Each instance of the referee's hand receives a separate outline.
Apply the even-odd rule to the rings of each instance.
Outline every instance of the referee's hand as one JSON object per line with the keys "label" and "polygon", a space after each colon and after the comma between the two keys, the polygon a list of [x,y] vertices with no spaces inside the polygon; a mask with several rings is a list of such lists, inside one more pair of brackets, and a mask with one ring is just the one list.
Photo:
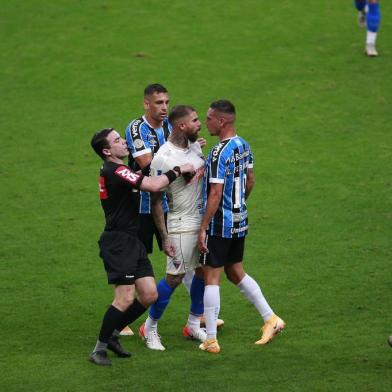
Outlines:
{"label": "referee's hand", "polygon": [[202,229],[199,233],[198,240],[198,248],[200,252],[200,253],[204,254],[209,252],[208,249],[206,245],[206,232],[203,230]]}

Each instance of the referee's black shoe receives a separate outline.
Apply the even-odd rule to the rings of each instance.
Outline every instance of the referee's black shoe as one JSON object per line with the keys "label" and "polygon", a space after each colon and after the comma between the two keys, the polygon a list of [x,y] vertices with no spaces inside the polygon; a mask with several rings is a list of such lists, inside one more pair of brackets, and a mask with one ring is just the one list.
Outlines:
{"label": "referee's black shoe", "polygon": [[94,363],[98,365],[104,366],[108,366],[111,365],[111,361],[109,359],[105,350],[99,350],[101,351],[96,351],[91,354],[89,360]]}
{"label": "referee's black shoe", "polygon": [[131,353],[127,352],[121,345],[119,341],[119,338],[115,336],[111,336],[108,341],[107,348],[116,354],[120,357],[124,358],[132,356],[131,355]]}

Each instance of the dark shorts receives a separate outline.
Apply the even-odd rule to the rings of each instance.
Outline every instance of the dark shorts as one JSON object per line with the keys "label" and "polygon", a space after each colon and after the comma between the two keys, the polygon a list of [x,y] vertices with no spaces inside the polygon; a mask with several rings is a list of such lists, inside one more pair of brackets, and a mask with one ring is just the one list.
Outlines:
{"label": "dark shorts", "polygon": [[[160,250],[162,250],[162,241],[158,230],[151,214],[139,214],[139,222],[140,226],[138,232],[138,236],[140,240],[144,245],[146,249],[148,254],[153,253],[153,238],[155,234],[155,236]],[[165,222],[167,217],[167,214],[165,214]]]}
{"label": "dark shorts", "polygon": [[209,252],[205,254],[201,254],[200,259],[201,264],[210,266],[215,268],[222,267],[228,264],[231,264],[243,261],[244,248],[245,242],[245,237],[239,238],[224,238],[215,236],[211,236],[207,235],[206,242],[207,247]]}
{"label": "dark shorts", "polygon": [[116,231],[104,231],[101,236],[98,242],[100,250],[100,256],[103,260],[104,266],[107,273],[109,284],[126,285],[133,285],[136,279],[149,276],[154,277],[152,266],[145,249],[143,245],[137,237],[124,232]]}

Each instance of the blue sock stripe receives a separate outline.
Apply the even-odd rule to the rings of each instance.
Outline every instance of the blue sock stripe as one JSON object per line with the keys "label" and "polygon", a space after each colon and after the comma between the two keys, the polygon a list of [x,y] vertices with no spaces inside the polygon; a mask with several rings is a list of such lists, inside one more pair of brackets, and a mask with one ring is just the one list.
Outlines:
{"label": "blue sock stripe", "polygon": [[149,314],[152,319],[159,320],[162,315],[170,301],[171,296],[174,291],[174,289],[169,286],[165,279],[161,279],[157,286],[158,296],[157,300],[150,308]]}
{"label": "blue sock stripe", "polygon": [[373,32],[377,32],[379,28],[381,17],[380,8],[379,3],[369,3],[368,6],[368,11],[366,20],[367,24],[367,30]]}
{"label": "blue sock stripe", "polygon": [[203,315],[204,311],[204,305],[203,301],[204,293],[204,280],[195,276],[194,276],[192,281],[190,293],[191,299],[191,303],[190,312],[195,315],[199,316]]}

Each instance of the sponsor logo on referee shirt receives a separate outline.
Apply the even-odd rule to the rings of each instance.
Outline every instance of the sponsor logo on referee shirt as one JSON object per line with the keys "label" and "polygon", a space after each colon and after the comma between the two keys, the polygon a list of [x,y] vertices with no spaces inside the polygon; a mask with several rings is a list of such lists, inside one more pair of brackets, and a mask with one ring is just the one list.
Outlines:
{"label": "sponsor logo on referee shirt", "polygon": [[116,169],[115,174],[126,181],[134,185],[136,184],[140,177],[139,175],[133,172],[128,168],[125,166],[121,166]]}

